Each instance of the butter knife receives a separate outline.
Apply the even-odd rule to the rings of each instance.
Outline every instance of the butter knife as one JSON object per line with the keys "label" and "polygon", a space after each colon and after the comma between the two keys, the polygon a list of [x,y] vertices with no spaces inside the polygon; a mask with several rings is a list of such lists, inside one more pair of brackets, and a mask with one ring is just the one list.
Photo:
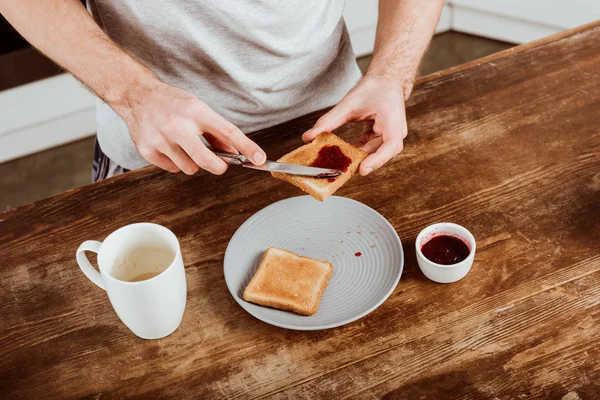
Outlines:
{"label": "butter knife", "polygon": [[284,173],[294,175],[299,175],[308,176],[316,178],[333,178],[343,174],[343,171],[334,169],[319,168],[286,163],[276,162],[267,160],[263,165],[256,165],[249,161],[246,156],[222,152],[214,151],[215,154],[226,162],[233,165],[240,165],[247,168],[264,171]]}

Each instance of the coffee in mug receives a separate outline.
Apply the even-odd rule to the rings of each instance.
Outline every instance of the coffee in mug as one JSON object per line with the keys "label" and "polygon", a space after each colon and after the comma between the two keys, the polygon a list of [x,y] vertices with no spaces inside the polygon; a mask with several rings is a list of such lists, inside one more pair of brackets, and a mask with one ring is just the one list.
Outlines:
{"label": "coffee in mug", "polygon": [[123,250],[117,257],[112,268],[112,276],[120,280],[128,282],[138,282],[153,278],[165,270],[172,262],[174,258],[174,254],[169,248],[160,248],[144,246],[139,246]]}

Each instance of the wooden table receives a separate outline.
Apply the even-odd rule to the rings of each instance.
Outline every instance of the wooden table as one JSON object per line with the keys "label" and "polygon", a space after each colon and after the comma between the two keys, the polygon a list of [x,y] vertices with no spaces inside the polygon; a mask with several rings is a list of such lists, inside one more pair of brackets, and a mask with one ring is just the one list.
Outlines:
{"label": "wooden table", "polygon": [[[406,258],[404,273],[395,291],[380,308],[355,323],[327,331],[299,332],[272,327],[248,315],[231,297],[225,285],[222,266],[225,248],[234,231],[252,214],[276,201],[300,194],[296,188],[258,172],[233,168],[224,177],[172,175],[150,168],[85,187],[0,214],[0,398],[107,398],[142,397],[253,398],[300,399],[304,398],[475,399],[600,398],[600,22],[419,79],[408,108],[409,133],[403,153],[373,176],[355,178],[337,193],[360,201],[379,211],[394,225],[403,241]],[[100,239],[124,224],[147,220],[168,226],[180,238],[187,270],[188,302],[182,325],[172,336],[152,342],[136,338],[118,319],[104,292],[87,280],[75,263],[75,249],[85,239]],[[452,221],[470,228],[478,241],[477,257],[470,275],[455,284],[442,285],[426,280],[415,263],[414,240],[421,228],[438,221]],[[273,159],[301,144],[300,134],[312,125],[319,112],[253,135]],[[359,126],[342,129],[341,136],[353,139]]]}

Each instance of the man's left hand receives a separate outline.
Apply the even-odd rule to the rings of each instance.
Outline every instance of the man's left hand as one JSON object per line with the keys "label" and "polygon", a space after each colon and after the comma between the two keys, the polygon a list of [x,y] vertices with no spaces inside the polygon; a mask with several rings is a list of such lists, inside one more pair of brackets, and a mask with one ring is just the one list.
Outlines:
{"label": "man's left hand", "polygon": [[359,172],[364,176],[381,167],[393,157],[401,152],[403,147],[403,140],[407,135],[407,128],[405,110],[405,91],[400,83],[395,83],[381,76],[367,74],[359,82],[335,107],[321,117],[312,128],[303,134],[303,140],[308,143],[321,133],[333,131],[347,122],[355,122],[364,121],[364,130],[359,140],[353,144],[370,154],[361,164]]}

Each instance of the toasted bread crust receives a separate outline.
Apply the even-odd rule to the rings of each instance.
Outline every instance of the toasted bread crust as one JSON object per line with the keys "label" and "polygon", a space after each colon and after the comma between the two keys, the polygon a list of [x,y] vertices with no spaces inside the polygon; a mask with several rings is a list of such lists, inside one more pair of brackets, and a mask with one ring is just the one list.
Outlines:
{"label": "toasted bread crust", "polygon": [[298,148],[282,157],[277,161],[295,164],[309,166],[314,162],[321,148],[326,145],[335,145],[339,146],[343,153],[352,160],[352,162],[345,173],[336,178],[333,182],[323,179],[272,172],[273,177],[286,181],[298,187],[319,201],[323,201],[330,196],[348,181],[351,177],[357,173],[361,162],[366,158],[368,154],[362,150],[355,147],[330,132],[325,132],[316,137],[314,141]]}
{"label": "toasted bread crust", "polygon": [[[318,309],[321,298],[333,271],[333,265],[329,262],[323,262],[295,254],[286,250],[274,248],[269,248],[264,254],[258,269],[245,289],[243,293],[243,299],[260,305],[293,312],[302,315],[309,316],[315,313]],[[273,262],[281,264],[294,261],[308,263],[314,266],[312,273],[301,270],[297,271],[302,281],[302,274],[310,276],[304,279],[310,279],[313,286],[311,291],[316,291],[316,295],[311,298],[298,299],[293,296],[286,296],[286,293],[275,293],[260,286],[259,282],[265,279],[265,274],[271,274],[275,276],[266,276],[279,283],[289,278],[288,274],[277,275],[277,272],[270,272],[265,270],[269,262]],[[328,267],[324,275],[321,272],[324,266]],[[319,269],[319,273],[314,272]]]}

